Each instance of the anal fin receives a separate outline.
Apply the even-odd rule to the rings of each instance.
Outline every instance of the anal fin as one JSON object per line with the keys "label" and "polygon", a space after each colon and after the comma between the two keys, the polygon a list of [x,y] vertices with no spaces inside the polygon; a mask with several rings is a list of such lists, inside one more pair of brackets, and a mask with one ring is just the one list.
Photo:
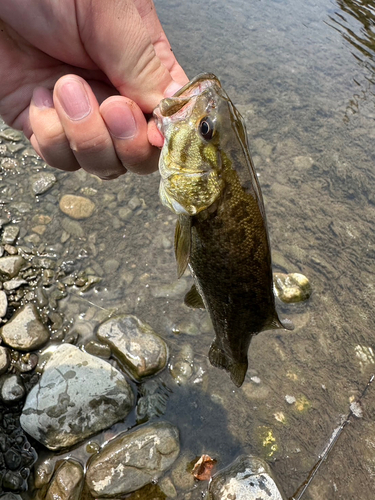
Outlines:
{"label": "anal fin", "polygon": [[205,307],[203,300],[196,287],[194,283],[191,288],[187,294],[185,296],[184,301],[185,305],[186,305],[191,308],[199,308],[204,309]]}

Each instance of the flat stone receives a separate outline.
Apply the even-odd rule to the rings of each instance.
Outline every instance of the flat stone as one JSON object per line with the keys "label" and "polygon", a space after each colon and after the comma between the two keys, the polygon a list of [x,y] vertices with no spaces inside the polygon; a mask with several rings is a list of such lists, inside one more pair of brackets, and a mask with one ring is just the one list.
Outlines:
{"label": "flat stone", "polygon": [[172,464],[176,459],[180,451],[178,429],[174,426],[167,422],[160,421],[151,425],[143,426],[132,432],[126,433],[114,439],[108,444],[90,461],[86,475],[86,483],[93,497],[114,497],[118,495],[124,495],[139,489],[149,483],[158,479]]}
{"label": "flat stone", "polygon": [[12,279],[3,283],[4,289],[8,291],[14,290],[18,288],[23,285],[27,285],[28,283],[26,280],[14,278],[15,279]]}
{"label": "flat stone", "polygon": [[1,328],[0,333],[4,343],[15,349],[23,351],[30,351],[35,350],[43,346],[49,339],[50,335],[47,329],[41,321],[36,306],[32,303],[28,303],[21,307],[8,323],[7,323]]}
{"label": "flat stone", "polygon": [[84,231],[80,223],[77,221],[66,218],[63,218],[61,224],[64,230],[67,235],[64,235],[64,238],[61,238],[65,241],[67,240],[66,236],[70,237],[69,236],[69,235],[74,237],[81,238],[84,236]]}
{"label": "flat stone", "polygon": [[274,480],[270,468],[266,462],[256,457],[250,456],[237,458],[230,466],[214,475],[209,485],[208,492],[208,500],[285,500],[284,496],[279,489]]}
{"label": "flat stone", "polygon": [[54,349],[46,349],[42,354],[41,358],[48,358],[39,381],[28,394],[20,421],[24,430],[49,449],[54,450],[69,447],[97,432],[110,426],[126,417],[134,405],[134,397],[130,386],[122,373],[117,370],[107,362],[84,352],[71,344],[63,344]]}
{"label": "flat stone", "polygon": [[104,343],[108,344],[112,351],[119,361],[134,379],[138,381],[144,378],[155,374],[165,368],[168,360],[168,348],[166,343],[154,332],[150,326],[142,322],[134,316],[130,315],[124,315],[109,319],[100,325],[97,332],[98,338]]}
{"label": "flat stone", "polygon": [[49,172],[41,172],[31,177],[31,187],[32,191],[35,195],[39,195],[44,193],[50,189],[56,182],[56,178],[54,174]]}
{"label": "flat stone", "polygon": [[2,138],[6,140],[11,141],[17,142],[22,140],[24,137],[23,133],[17,130],[10,128],[6,128],[0,132],[0,138]]}
{"label": "flat stone", "polygon": [[4,275],[11,278],[17,276],[22,267],[27,262],[21,256],[17,255],[13,256],[0,257],[0,274]]}
{"label": "flat stone", "polygon": [[311,293],[311,286],[308,279],[303,275],[299,273],[284,274],[282,273],[274,273],[273,278],[274,282],[274,286],[278,297],[284,302],[289,303],[293,303],[300,302],[306,300],[310,297]]}
{"label": "flat stone", "polygon": [[84,481],[84,474],[82,466],[78,462],[71,460],[67,460],[60,466],[54,475],[44,500],[80,500]]}
{"label": "flat stone", "polygon": [[74,219],[84,219],[90,217],[94,211],[96,205],[89,199],[81,196],[71,195],[64,195],[61,199],[59,203],[60,210],[64,213],[70,217]]}

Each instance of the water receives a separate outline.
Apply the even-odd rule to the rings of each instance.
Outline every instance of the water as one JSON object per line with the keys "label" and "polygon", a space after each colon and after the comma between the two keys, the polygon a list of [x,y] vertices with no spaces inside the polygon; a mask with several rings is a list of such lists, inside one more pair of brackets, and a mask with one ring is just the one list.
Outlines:
{"label": "water", "polygon": [[[275,269],[306,274],[311,282],[314,292],[308,303],[278,308],[296,324],[294,332],[276,331],[264,332],[252,340],[249,353],[249,373],[242,389],[235,389],[226,373],[210,366],[206,358],[213,335],[205,313],[189,310],[181,303],[191,281],[186,275],[177,286],[173,248],[174,217],[162,207],[157,197],[158,174],[146,177],[128,176],[106,183],[83,173],[57,173],[58,187],[36,199],[29,191],[30,173],[41,166],[39,160],[25,155],[14,173],[2,173],[0,197],[9,203],[2,210],[21,220],[21,245],[30,237],[36,214],[48,214],[53,217],[44,234],[33,245],[55,245],[60,259],[71,260],[76,271],[88,269],[103,278],[100,284],[84,295],[73,289],[58,308],[63,315],[65,332],[78,336],[78,345],[93,337],[95,326],[112,311],[133,313],[156,329],[170,343],[172,367],[190,349],[195,375],[185,384],[177,385],[167,369],[159,379],[170,389],[166,418],[180,427],[184,461],[208,452],[223,467],[244,451],[267,458],[287,496],[291,496],[306,478],[354,400],[358,398],[375,369],[374,342],[375,201],[374,150],[375,7],[371,3],[282,0],[250,2],[235,0],[225,2],[216,0],[181,2],[162,0],[155,2],[159,16],[180,63],[191,78],[200,72],[215,72],[246,120],[251,148],[265,200]],[[304,496],[303,500],[371,499],[375,488],[375,387],[371,386],[362,404],[362,417],[352,419]],[[85,236],[65,238],[57,202],[63,194],[87,194],[100,207],[91,218],[81,223]],[[118,210],[136,195],[141,203],[129,220],[121,221]],[[205,486],[188,484],[179,489],[179,499],[189,487],[197,500]],[[174,284],[170,296],[158,296],[161,288]],[[29,204],[26,212],[13,207],[16,201]],[[110,268],[109,257],[117,259],[118,269]],[[201,381],[193,382],[204,372]]]}

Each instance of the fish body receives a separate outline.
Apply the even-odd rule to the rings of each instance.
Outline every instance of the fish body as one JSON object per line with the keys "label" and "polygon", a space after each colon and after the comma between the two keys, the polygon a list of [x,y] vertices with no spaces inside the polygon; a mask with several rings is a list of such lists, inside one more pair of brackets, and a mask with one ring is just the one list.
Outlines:
{"label": "fish body", "polygon": [[275,306],[273,286],[270,247],[263,198],[249,152],[244,121],[215,76],[211,74],[204,74],[196,77],[172,97],[163,100],[154,112],[157,125],[165,140],[160,156],[159,167],[161,176],[160,193],[161,202],[178,215],[175,236],[175,251],[179,277],[189,265],[195,284],[185,298],[185,303],[192,307],[205,307],[210,315],[216,335],[209,352],[209,358],[212,365],[223,368],[229,372],[232,380],[238,386],[242,385],[248,366],[247,353],[252,336],[264,330],[289,327],[279,319]]}

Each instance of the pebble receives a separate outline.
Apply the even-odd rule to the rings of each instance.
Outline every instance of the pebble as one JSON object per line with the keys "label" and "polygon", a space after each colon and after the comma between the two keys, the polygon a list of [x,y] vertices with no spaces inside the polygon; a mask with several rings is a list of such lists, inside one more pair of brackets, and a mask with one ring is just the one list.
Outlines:
{"label": "pebble", "polygon": [[115,273],[118,269],[120,265],[120,262],[117,260],[112,258],[105,261],[103,266],[106,274],[111,274]]}
{"label": "pebble", "polygon": [[11,128],[5,128],[4,130],[0,131],[0,138],[10,141],[18,142],[25,138],[22,132],[15,130]]}
{"label": "pebble", "polygon": [[167,363],[169,354],[167,345],[162,338],[155,333],[150,326],[142,322],[134,316],[130,315],[117,316],[106,321],[99,326],[97,333],[98,338],[104,343],[108,344],[112,351],[119,361],[135,380],[139,381],[148,376],[154,375],[164,369]]}
{"label": "pebble", "polygon": [[187,287],[187,281],[182,278],[171,283],[163,285],[159,285],[158,287],[152,287],[151,293],[154,298],[171,298],[176,297],[182,295],[186,291]]}
{"label": "pebble", "polygon": [[15,256],[8,256],[0,258],[0,273],[11,278],[15,277],[26,263],[22,256],[17,255]]}
{"label": "pebble", "polygon": [[107,362],[82,351],[73,345],[63,344],[54,349],[46,349],[41,356],[41,364],[47,358],[41,377],[37,385],[29,392],[20,420],[25,431],[49,449],[54,450],[70,447],[76,443],[103,429],[107,428],[126,417],[134,405],[134,397],[130,386],[121,372],[117,370]]}
{"label": "pebble", "polygon": [[0,377],[0,397],[2,401],[6,404],[12,404],[16,403],[20,401],[24,398],[26,393],[24,385],[20,376],[15,374],[5,374]]}
{"label": "pebble", "polygon": [[63,218],[61,222],[62,228],[63,228],[65,233],[65,236],[63,232],[61,239],[62,243],[66,242],[69,236],[69,235],[78,238],[82,238],[84,235],[84,231],[80,223],[77,221],[66,218]]}
{"label": "pebble", "polygon": [[119,218],[123,221],[126,221],[130,219],[133,213],[133,211],[128,207],[121,207],[118,212],[118,214]]}
{"label": "pebble", "polygon": [[0,346],[0,375],[6,372],[10,364],[10,355],[9,351],[6,347],[2,346]]}
{"label": "pebble", "polygon": [[6,317],[5,316],[7,312],[8,302],[6,293],[2,290],[0,290],[0,318]]}
{"label": "pebble", "polygon": [[105,359],[109,359],[111,355],[111,350],[108,345],[105,345],[94,340],[91,340],[85,344],[85,351],[92,355],[100,357]]}
{"label": "pebble", "polygon": [[38,195],[42,194],[46,192],[55,184],[57,180],[54,174],[49,172],[41,172],[31,177],[31,189],[34,194]]}
{"label": "pebble", "polygon": [[60,199],[59,206],[61,211],[70,217],[74,219],[84,219],[90,217],[93,213],[95,208],[95,204],[89,199],[85,197],[73,195],[65,195]]}
{"label": "pebble", "polygon": [[292,403],[293,405],[296,401],[296,398],[295,397],[290,395],[286,395],[285,398],[286,402],[291,405]]}
{"label": "pebble", "polygon": [[0,166],[5,170],[15,170],[19,166],[19,162],[15,159],[11,158],[3,158],[1,161]]}
{"label": "pebble", "polygon": [[78,462],[71,460],[65,460],[60,466],[53,477],[44,500],[81,500],[81,493],[84,482],[84,472],[82,467]]}
{"label": "pebble", "polygon": [[14,278],[15,279],[13,279],[9,281],[5,281],[3,284],[4,289],[8,291],[14,290],[18,288],[23,285],[27,285],[29,283],[26,281],[27,280]]}
{"label": "pebble", "polygon": [[134,196],[129,200],[128,205],[128,207],[133,211],[140,207],[142,204],[141,200],[136,196]]}
{"label": "pebble", "polygon": [[178,456],[180,450],[178,429],[170,423],[162,421],[153,424],[139,427],[134,431],[123,434],[109,442],[89,463],[86,476],[86,483],[93,497],[115,497],[135,491],[152,482],[156,481],[172,464]]}
{"label": "pebble", "polygon": [[19,227],[15,225],[7,225],[4,229],[4,231],[2,237],[2,244],[6,244],[13,245],[15,242],[19,234]]}
{"label": "pebble", "polygon": [[239,457],[229,466],[225,469],[214,475],[209,485],[208,492],[208,500],[230,500],[234,499],[241,500],[285,500],[284,496],[281,492],[276,484],[269,466],[265,461],[253,456],[247,456],[243,457]]}
{"label": "pebble", "polygon": [[30,351],[35,350],[43,346],[48,341],[50,336],[48,331],[40,319],[36,306],[32,303],[28,303],[21,307],[11,319],[0,329],[0,334],[5,344],[21,351]]}
{"label": "pebble", "polygon": [[275,289],[278,297],[284,302],[289,303],[294,303],[304,301],[308,299],[311,294],[311,286],[308,279],[303,275],[299,273],[284,274],[282,273],[274,273],[273,277]]}

